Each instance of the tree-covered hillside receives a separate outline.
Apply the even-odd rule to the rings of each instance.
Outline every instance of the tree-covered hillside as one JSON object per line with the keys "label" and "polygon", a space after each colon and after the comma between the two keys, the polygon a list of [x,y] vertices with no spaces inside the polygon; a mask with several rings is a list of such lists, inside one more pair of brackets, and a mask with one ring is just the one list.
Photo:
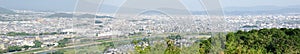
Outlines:
{"label": "tree-covered hillside", "polygon": [[[220,52],[218,53],[233,54],[265,54],[269,53],[274,54],[295,54],[300,53],[300,30],[299,28],[295,29],[291,29],[283,28],[279,29],[273,28],[271,29],[265,29],[246,31],[238,31],[234,33],[228,33],[226,36],[225,47],[224,52]],[[204,41],[203,41],[199,44],[200,46],[199,52],[206,53],[210,53],[211,49],[212,49],[210,41],[213,39],[209,39]]]}

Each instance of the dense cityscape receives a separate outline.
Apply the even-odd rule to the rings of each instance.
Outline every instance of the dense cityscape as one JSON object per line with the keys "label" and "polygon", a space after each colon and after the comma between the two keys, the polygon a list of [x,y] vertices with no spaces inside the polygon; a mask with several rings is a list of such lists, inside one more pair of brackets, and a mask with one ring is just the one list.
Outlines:
{"label": "dense cityscape", "polygon": [[[119,15],[116,13],[105,13],[83,12],[69,11],[47,11],[27,10],[8,8],[2,8],[0,3],[0,54],[286,54],[300,54],[300,44],[300,12],[298,6],[290,9],[286,8],[286,9],[272,10],[264,9],[265,10],[248,9],[241,11],[229,11],[226,9],[221,9],[221,15],[215,15],[209,14],[209,12],[213,12],[215,14],[214,11],[207,10],[202,12],[200,11],[190,11],[190,14],[170,15],[159,10],[152,10],[148,12],[146,11],[133,16]],[[183,10],[180,10],[165,8],[170,10],[169,11],[179,12]],[[127,9],[130,13],[130,8]],[[110,10],[103,10],[105,11],[111,11]]]}
{"label": "dense cityscape", "polygon": [[[58,46],[58,41],[65,38],[84,37],[97,37],[99,38],[107,36],[128,36],[133,33],[160,33],[179,32],[183,33],[194,32],[207,32],[211,29],[208,25],[207,20],[209,20],[207,15],[180,16],[171,18],[161,15],[149,16],[145,15],[143,16],[139,16],[139,18],[125,19],[121,17],[108,17],[110,16],[99,18],[71,18],[67,16],[61,15],[55,16],[58,14],[63,14],[61,13],[38,12],[28,11],[23,11],[19,10],[15,12],[21,12],[25,14],[1,14],[1,23],[0,21],[1,27],[1,49],[6,49],[10,46],[33,46],[36,44],[34,43],[37,39],[43,43],[40,47],[45,47]],[[223,16],[226,20],[226,25],[227,27],[225,31],[234,31],[241,30],[248,31],[253,29],[274,28],[300,28],[300,16],[296,15],[248,15],[244,16]],[[225,28],[221,28],[214,26],[220,30]],[[192,19],[186,19],[190,17]],[[192,21],[190,22],[184,22],[186,21]],[[99,16],[97,15],[91,15],[94,16]],[[63,13],[66,14],[68,13]]]}

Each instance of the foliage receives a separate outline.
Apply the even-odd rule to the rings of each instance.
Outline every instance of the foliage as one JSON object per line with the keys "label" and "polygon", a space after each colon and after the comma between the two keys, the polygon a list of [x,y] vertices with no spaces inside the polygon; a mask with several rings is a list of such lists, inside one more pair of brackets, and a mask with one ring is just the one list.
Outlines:
{"label": "foliage", "polygon": [[180,48],[174,45],[174,41],[170,40],[167,40],[167,48],[164,53],[165,54],[180,54],[180,50],[181,52]]}
{"label": "foliage", "polygon": [[137,53],[142,54],[146,54],[150,52],[151,47],[150,46],[146,46],[145,48],[141,46],[135,46],[135,49]]}
{"label": "foliage", "polygon": [[[149,45],[149,39],[147,38],[142,38],[144,39],[134,40],[132,42],[135,46],[135,51],[139,54],[149,54],[151,47]],[[140,43],[142,44],[139,44]],[[147,44],[148,44],[148,45],[147,46]]]}
{"label": "foliage", "polygon": [[40,33],[36,33],[38,34],[33,33],[19,32],[9,32],[5,34],[8,36],[31,36],[44,35],[53,35],[60,34],[64,34],[64,32],[59,32],[61,33],[57,32],[52,32],[48,33],[50,32]]}
{"label": "foliage", "polygon": [[212,48],[211,43],[209,40],[211,40],[209,39],[207,40],[205,40],[199,43],[199,53],[201,54],[205,54],[211,52],[209,50]]}
{"label": "foliage", "polygon": [[165,49],[166,51],[167,46],[164,45],[167,45],[163,42],[157,42],[152,45],[154,46],[151,46],[151,50],[149,51],[152,51],[148,54],[160,54],[164,53]]}
{"label": "foliage", "polygon": [[58,47],[65,47],[66,45],[69,41],[69,39],[68,38],[64,38],[63,40],[58,41]]}
{"label": "foliage", "polygon": [[[234,33],[228,33],[226,36],[225,48],[224,52],[227,54],[266,54],[270,54],[268,53],[275,54],[295,54],[300,53],[300,30],[299,28],[295,29],[291,29],[283,28],[279,29],[274,28],[270,29],[265,29],[246,31],[238,31]],[[210,47],[206,47],[210,44],[212,44],[208,42],[212,40],[210,39],[206,40],[208,41],[203,41],[201,42],[199,51],[206,54],[208,49],[209,51]]]}
{"label": "foliage", "polygon": [[64,32],[46,32],[44,33],[39,33],[39,35],[53,35],[60,34],[64,34]]}
{"label": "foliage", "polygon": [[38,34],[33,34],[22,32],[9,32],[5,35],[10,36],[33,36]]}
{"label": "foliage", "polygon": [[[181,39],[183,38],[179,35],[172,35],[167,37],[168,39],[166,41],[166,43],[161,43],[157,42],[153,45],[155,46],[150,46],[149,44],[150,40],[147,38],[137,40],[133,40],[132,42],[135,46],[135,49],[136,53],[141,54],[155,54],[159,53],[170,54],[179,54],[181,53],[181,49],[177,46],[176,47],[174,43],[175,41],[173,40]],[[148,44],[148,46],[143,46],[146,44]],[[165,47],[163,46],[168,45]]]}
{"label": "foliage", "polygon": [[40,45],[44,44],[40,41],[36,40],[34,42],[35,46],[34,44],[33,48],[38,48],[42,46]]}
{"label": "foliage", "polygon": [[5,53],[5,51],[0,49],[0,54]]}
{"label": "foliage", "polygon": [[97,32],[95,36],[99,36],[99,34]]}
{"label": "foliage", "polygon": [[21,47],[17,46],[9,46],[7,50],[9,51],[7,52],[11,52],[20,51],[23,49]]}
{"label": "foliage", "polygon": [[183,38],[179,35],[173,35],[173,34],[167,37],[167,38],[172,40],[176,40],[181,39]]}

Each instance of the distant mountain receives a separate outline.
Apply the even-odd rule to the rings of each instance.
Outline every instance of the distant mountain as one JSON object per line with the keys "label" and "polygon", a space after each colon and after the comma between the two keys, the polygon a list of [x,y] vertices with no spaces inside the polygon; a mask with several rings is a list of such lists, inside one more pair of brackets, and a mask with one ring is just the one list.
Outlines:
{"label": "distant mountain", "polygon": [[52,14],[48,16],[45,17],[50,18],[59,17],[66,18],[72,18],[73,16],[73,14],[61,13],[54,13],[56,14]]}
{"label": "distant mountain", "polygon": [[98,16],[90,14],[81,14],[83,15],[78,15],[74,17],[83,18],[95,18],[93,17],[100,18],[114,18],[110,16]]}
{"label": "distant mountain", "polygon": [[[230,7],[222,8],[226,11],[257,11],[270,10],[274,10],[283,8],[284,7],[272,6],[256,6],[252,7]],[[286,8],[286,7],[285,6],[285,8]]]}
{"label": "distant mountain", "polygon": [[255,15],[270,14],[283,14],[296,13],[300,13],[300,5],[295,5],[293,6],[288,6],[284,7],[276,6],[265,6],[249,7],[234,7],[224,8],[224,10],[225,14],[230,15]]}
{"label": "distant mountain", "polygon": [[55,18],[59,17],[66,18],[73,18],[73,16],[77,18],[95,18],[93,17],[100,18],[114,18],[110,16],[98,16],[90,14],[86,14],[76,15],[65,13],[54,13],[56,14],[52,14],[45,17],[48,18]]}
{"label": "distant mountain", "polygon": [[113,18],[115,17],[107,16],[96,16],[96,18]]}
{"label": "distant mountain", "polygon": [[14,14],[17,13],[13,11],[5,8],[0,7],[0,14]]}
{"label": "distant mountain", "polygon": [[296,13],[300,13],[300,8],[286,8],[282,9],[270,10],[265,10],[251,11],[225,11],[224,10],[225,14],[230,15],[258,15],[271,14],[285,14]]}
{"label": "distant mountain", "polygon": [[5,17],[0,16],[0,21],[4,19]]}
{"label": "distant mountain", "polygon": [[191,13],[190,14],[189,10],[178,9],[170,8],[158,8],[158,10],[160,10],[164,12],[166,12],[166,14],[173,14],[178,15],[176,14],[183,15],[190,15]]}
{"label": "distant mountain", "polygon": [[[248,7],[231,7],[223,8],[224,14],[227,15],[257,15],[272,14],[291,14],[289,13],[298,14],[296,13],[300,14],[300,5],[297,6],[297,5],[293,6],[282,7],[276,6],[264,6]],[[195,15],[201,15],[206,14],[206,11],[190,11]]]}
{"label": "distant mountain", "polygon": [[[262,6],[246,7],[231,7],[223,8],[224,14],[227,15],[262,15],[267,14],[265,15],[270,14],[285,14],[296,13],[300,14],[300,5],[296,5],[292,6],[287,6],[283,7],[279,6]],[[182,14],[182,12],[186,12],[186,10],[179,9],[165,8],[158,8],[160,9],[156,9],[158,10],[166,12],[166,14]],[[208,13],[205,11],[190,11],[191,14],[196,15],[204,15]],[[133,10],[146,10],[144,9],[132,9],[128,10],[125,10],[130,13]],[[128,9],[130,8],[126,8],[124,9]],[[151,12],[150,13],[151,15]]]}

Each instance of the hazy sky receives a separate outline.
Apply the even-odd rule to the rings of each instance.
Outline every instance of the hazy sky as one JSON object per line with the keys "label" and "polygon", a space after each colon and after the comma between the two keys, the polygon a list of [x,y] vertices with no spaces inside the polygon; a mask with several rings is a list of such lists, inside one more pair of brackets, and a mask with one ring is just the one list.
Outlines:
{"label": "hazy sky", "polygon": [[296,5],[300,5],[300,0],[220,0],[222,5],[226,7],[242,7],[257,6],[287,6]]}
{"label": "hazy sky", "polygon": [[[56,10],[62,11],[69,10],[67,11],[73,10],[77,0],[0,0],[0,7],[8,8],[13,9],[19,9],[36,10],[43,10],[58,11]],[[220,0],[220,4],[221,3],[223,7],[245,7],[262,6],[287,6],[296,5],[300,5],[300,0]],[[202,4],[197,1],[199,0],[180,0],[181,2],[191,10],[193,10],[202,9],[201,5]],[[104,4],[116,6],[120,6],[125,0],[105,0],[105,2]],[[88,0],[92,2],[94,1],[92,0]]]}

